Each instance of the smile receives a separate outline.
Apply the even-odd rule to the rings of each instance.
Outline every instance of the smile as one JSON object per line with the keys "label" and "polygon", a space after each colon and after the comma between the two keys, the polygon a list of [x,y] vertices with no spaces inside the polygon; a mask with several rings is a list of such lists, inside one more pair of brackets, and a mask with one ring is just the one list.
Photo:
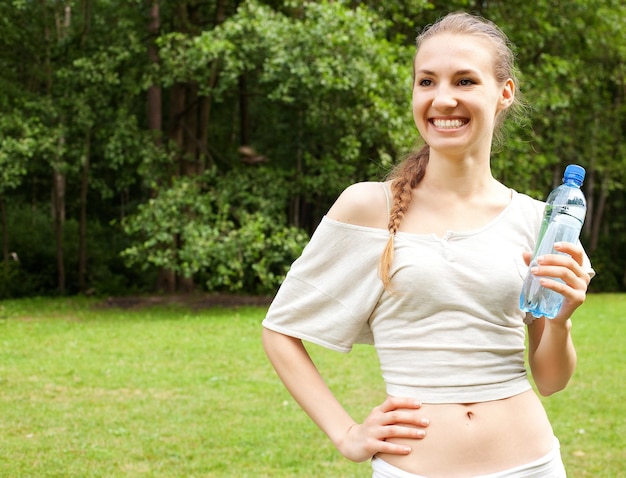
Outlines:
{"label": "smile", "polygon": [[468,123],[468,120],[458,119],[432,119],[431,122],[436,128],[441,129],[454,129],[459,128],[463,126]]}

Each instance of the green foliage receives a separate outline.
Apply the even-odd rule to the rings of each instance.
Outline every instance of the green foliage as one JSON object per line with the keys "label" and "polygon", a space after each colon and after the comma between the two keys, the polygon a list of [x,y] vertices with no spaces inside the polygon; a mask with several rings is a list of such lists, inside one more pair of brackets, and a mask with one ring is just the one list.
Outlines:
{"label": "green foliage", "polygon": [[519,62],[523,73],[521,87],[531,107],[531,130],[522,154],[508,155],[502,174],[513,185],[539,199],[544,199],[551,188],[558,184],[565,166],[572,163],[580,164],[588,170],[584,188],[589,202],[583,240],[599,273],[592,286],[598,290],[614,290],[625,287],[624,260],[626,225],[623,217],[626,159],[624,146],[625,83],[624,73],[626,33],[623,28],[626,11],[625,3],[608,0],[579,0],[567,4],[548,2],[533,4],[515,1],[491,5],[485,11],[507,31],[517,47]]}
{"label": "green foliage", "polygon": [[[626,157],[625,124],[626,4],[617,0],[536,1],[421,0],[359,1],[252,0],[219,2],[160,1],[160,32],[148,32],[146,3],[139,0],[116,2],[109,0],[42,2],[16,0],[0,3],[0,69],[0,197],[21,211],[50,211],[53,169],[66,180],[66,268],[69,282],[74,281],[78,212],[82,207],[81,179],[87,180],[87,229],[100,237],[90,237],[89,286],[103,291],[124,289],[123,266],[116,253],[127,248],[147,270],[144,280],[135,275],[138,267],[124,270],[131,282],[150,283],[156,267],[168,267],[194,277],[208,288],[270,290],[301,241],[289,226],[311,230],[343,188],[355,181],[378,179],[418,140],[410,109],[413,39],[417,32],[450,10],[478,12],[500,25],[514,42],[521,74],[521,90],[529,105],[527,124],[507,124],[504,143],[493,151],[493,169],[498,180],[542,200],[557,183],[566,164],[579,163],[588,170],[585,190],[590,204],[583,240],[600,272],[593,286],[610,290],[624,287]],[[46,226],[36,247],[47,262],[39,270],[23,263],[13,271],[28,290],[53,290],[55,273],[54,231]],[[152,85],[162,88],[162,131],[148,131],[145,94]],[[238,148],[249,145],[265,159],[261,169],[242,170]],[[14,221],[8,231],[11,244],[27,241]],[[196,180],[176,180],[177,175],[199,173],[209,166],[211,173]],[[123,236],[118,221],[142,205],[125,227],[131,236]],[[178,90],[186,91],[184,110],[176,113],[174,102]],[[158,48],[158,64],[147,56],[147,43],[154,40]],[[184,124],[185,146],[175,134],[183,115],[192,119]],[[220,195],[221,183],[228,184],[229,197]],[[181,165],[187,160],[198,166],[192,172]],[[111,257],[100,259],[96,251],[106,249]],[[259,253],[273,240],[271,252]],[[269,198],[261,206],[253,197]]]}
{"label": "green foliage", "polygon": [[147,190],[156,189],[162,184],[166,184],[174,173],[173,151],[157,146],[153,133],[141,127],[138,117],[124,107],[114,113],[109,123],[103,125],[95,133],[97,144],[102,145],[98,153],[102,160],[92,165],[91,186],[104,197],[111,198],[133,186],[139,184]]}
{"label": "green foliage", "polygon": [[[386,40],[386,22],[365,8],[351,9],[341,2],[305,2],[298,17],[288,17],[256,2],[245,2],[237,13],[219,27],[190,38],[177,33],[160,37],[163,77],[167,84],[190,79],[207,87],[212,64],[220,66],[220,81],[214,89],[206,92],[219,101],[227,99],[229,91],[236,88],[241,75],[245,75],[255,96],[253,111],[271,113],[272,121],[260,121],[255,126],[255,144],[278,166],[295,174],[299,192],[315,203],[315,197],[334,198],[349,182],[377,176],[382,165],[388,166],[389,159],[412,144],[416,135],[410,112],[410,93],[412,48]],[[323,189],[318,187],[320,180],[326,185]]]}
{"label": "green foliage", "polygon": [[0,117],[0,194],[4,193],[6,190],[13,189],[19,185],[23,176],[27,173],[27,161],[33,155],[35,147],[32,130],[35,127],[25,119],[17,115],[5,116]]}
{"label": "green foliage", "polygon": [[[288,227],[278,227],[267,217],[258,212],[251,214],[242,214],[240,226],[234,227],[230,224],[219,232],[219,236],[209,241],[188,241],[197,248],[193,253],[195,258],[199,254],[203,254],[202,273],[199,277],[204,278],[207,290],[225,290],[233,292],[271,293],[276,290],[282,281],[291,263],[302,251],[308,237],[303,231]],[[180,253],[184,261],[189,251],[184,250]],[[190,235],[203,233],[195,227]]]}
{"label": "green foliage", "polygon": [[169,188],[160,191],[159,195],[138,208],[138,212],[124,221],[124,230],[135,239],[135,244],[122,252],[129,264],[143,264],[144,268],[155,267],[170,269],[188,277],[197,276],[204,281],[208,290],[244,291],[263,293],[272,292],[279,285],[292,261],[300,254],[308,236],[301,230],[286,226],[280,212],[287,189],[287,182],[266,169],[248,169],[234,170],[226,176],[221,176],[213,169],[200,176],[177,178]]}
{"label": "green foliage", "polygon": [[[590,170],[602,170],[610,164],[620,168],[624,167],[623,156],[618,156],[616,148],[624,132],[616,118],[623,114],[624,79],[622,67],[625,59],[622,46],[626,38],[621,24],[626,16],[626,7],[617,2],[589,0],[564,4],[545,2],[531,5],[523,2],[508,2],[488,9],[487,13],[506,30],[517,47],[519,62],[523,72],[521,88],[531,106],[532,144],[533,160],[524,164],[526,175],[541,181],[542,170],[551,176],[551,169],[562,171],[567,163],[578,163]],[[544,181],[543,196],[555,183]]]}

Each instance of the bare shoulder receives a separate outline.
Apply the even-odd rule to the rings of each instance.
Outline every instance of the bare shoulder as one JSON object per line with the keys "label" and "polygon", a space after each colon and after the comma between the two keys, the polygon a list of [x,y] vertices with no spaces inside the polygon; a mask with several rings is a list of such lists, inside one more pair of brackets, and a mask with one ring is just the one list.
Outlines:
{"label": "bare shoulder", "polygon": [[388,218],[387,200],[383,187],[383,183],[377,182],[363,182],[353,184],[345,189],[328,212],[327,217],[341,222],[363,226],[385,229],[387,228]]}

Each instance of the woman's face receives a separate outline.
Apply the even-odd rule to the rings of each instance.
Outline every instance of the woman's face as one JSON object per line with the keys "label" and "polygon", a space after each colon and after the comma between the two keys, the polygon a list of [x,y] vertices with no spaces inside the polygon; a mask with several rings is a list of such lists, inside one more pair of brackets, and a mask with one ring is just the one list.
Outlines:
{"label": "woman's face", "polygon": [[499,84],[494,76],[495,56],[492,46],[488,40],[474,36],[443,33],[425,40],[420,47],[415,59],[415,80],[413,88],[413,114],[416,125],[422,137],[433,150],[446,154],[476,154],[490,151],[492,138],[497,115],[512,103],[514,94],[514,85],[511,79]]}

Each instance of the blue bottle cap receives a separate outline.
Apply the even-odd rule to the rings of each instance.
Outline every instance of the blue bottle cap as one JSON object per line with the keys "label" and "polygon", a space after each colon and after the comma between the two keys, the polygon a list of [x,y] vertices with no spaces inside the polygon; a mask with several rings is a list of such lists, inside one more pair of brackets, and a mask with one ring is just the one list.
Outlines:
{"label": "blue bottle cap", "polygon": [[572,181],[576,182],[579,186],[582,185],[583,181],[585,177],[585,170],[582,166],[572,164],[567,166],[565,170],[563,178],[563,182]]}

